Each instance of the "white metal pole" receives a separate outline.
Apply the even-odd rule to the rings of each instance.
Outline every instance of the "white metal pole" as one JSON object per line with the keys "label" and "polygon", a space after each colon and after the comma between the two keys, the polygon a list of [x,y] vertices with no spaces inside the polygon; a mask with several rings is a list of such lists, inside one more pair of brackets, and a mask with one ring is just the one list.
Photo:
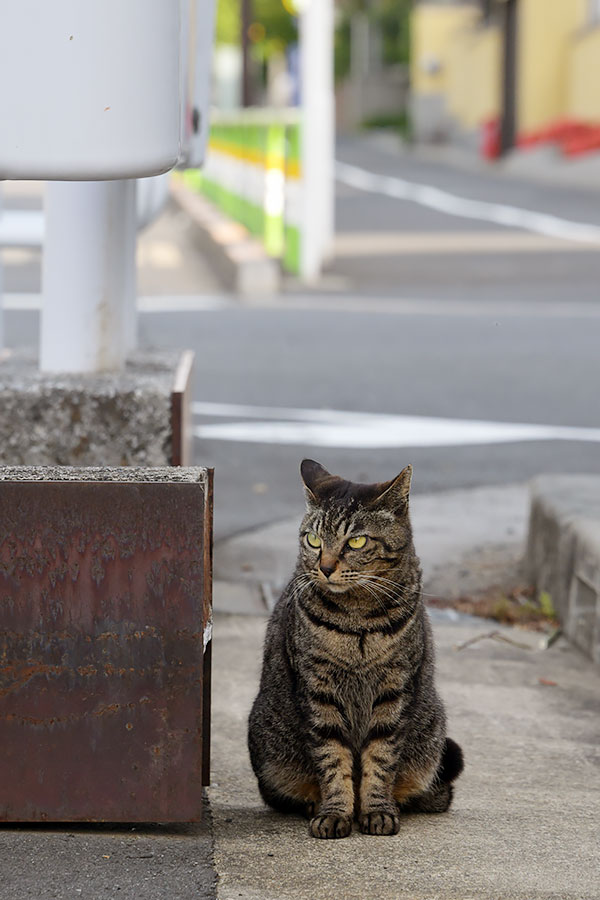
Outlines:
{"label": "white metal pole", "polygon": [[302,242],[302,275],[308,280],[314,280],[319,276],[324,259],[331,252],[334,234],[334,60],[333,48],[334,28],[334,0],[303,0],[300,24],[302,127],[302,162],[304,206]]}
{"label": "white metal pole", "polygon": [[137,278],[136,258],[138,223],[137,198],[138,181],[133,179],[126,182],[128,194],[125,206],[127,220],[123,223],[125,278],[123,289],[123,307],[124,349],[126,356],[137,348]]}
{"label": "white metal pole", "polygon": [[[2,258],[0,254],[0,352],[4,345],[3,309],[3,269]],[[3,195],[2,182],[0,182],[0,224],[2,220],[3,210]],[[0,252],[2,248],[2,243],[0,239]]]}
{"label": "white metal pole", "polygon": [[122,367],[132,336],[131,316],[132,286],[131,268],[135,242],[131,232],[135,227],[135,183],[131,180],[90,182],[49,182],[46,191],[47,230],[43,259],[43,307],[41,327],[40,365],[41,371],[86,372],[116,370]]}

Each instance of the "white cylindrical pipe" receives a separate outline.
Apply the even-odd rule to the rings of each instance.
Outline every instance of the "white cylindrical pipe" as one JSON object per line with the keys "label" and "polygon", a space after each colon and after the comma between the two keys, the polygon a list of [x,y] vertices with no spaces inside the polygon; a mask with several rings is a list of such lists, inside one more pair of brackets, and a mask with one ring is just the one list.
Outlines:
{"label": "white cylindrical pipe", "polygon": [[125,258],[125,280],[123,290],[123,309],[124,349],[126,356],[137,348],[137,314],[136,303],[137,299],[136,258],[138,223],[137,194],[139,187],[139,182],[135,180],[126,181],[128,194],[125,205],[127,218],[123,225],[123,236],[124,242],[123,251]]}
{"label": "white cylindrical pipe", "polygon": [[131,269],[135,243],[135,183],[131,180],[103,182],[50,182],[46,194],[47,229],[43,260],[43,307],[41,327],[40,369],[49,372],[89,372],[117,370],[122,367],[132,338],[131,307],[134,291]]}
{"label": "white cylindrical pipe", "polygon": [[[0,352],[4,345],[3,313],[3,267],[2,258],[0,254]],[[1,223],[3,212],[3,196],[2,185],[0,181],[0,221]],[[0,241],[0,252],[2,248],[2,245]]]}
{"label": "white cylindrical pipe", "polygon": [[303,0],[300,21],[302,128],[302,169],[304,200],[302,240],[302,274],[308,280],[318,278],[324,258],[331,252],[334,236],[334,143],[335,137],[334,114],[334,0]]}

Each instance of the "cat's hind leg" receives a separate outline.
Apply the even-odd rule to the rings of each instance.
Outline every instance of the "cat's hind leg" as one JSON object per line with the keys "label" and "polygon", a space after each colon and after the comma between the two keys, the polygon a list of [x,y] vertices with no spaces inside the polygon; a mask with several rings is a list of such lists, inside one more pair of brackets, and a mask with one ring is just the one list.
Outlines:
{"label": "cat's hind leg", "polygon": [[258,784],[261,795],[266,804],[280,812],[298,814],[302,815],[309,819],[313,817],[320,801],[320,792],[316,779],[304,773],[297,771],[291,766],[280,765],[270,762],[258,774]]}

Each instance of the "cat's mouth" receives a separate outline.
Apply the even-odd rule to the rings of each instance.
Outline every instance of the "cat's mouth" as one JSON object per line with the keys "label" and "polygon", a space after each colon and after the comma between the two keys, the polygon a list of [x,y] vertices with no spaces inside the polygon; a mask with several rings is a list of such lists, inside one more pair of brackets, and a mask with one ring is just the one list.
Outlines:
{"label": "cat's mouth", "polygon": [[317,574],[315,581],[320,587],[324,588],[333,593],[339,594],[348,592],[353,585],[347,581],[333,581],[329,578]]}
{"label": "cat's mouth", "polygon": [[350,585],[346,583],[335,583],[328,581],[320,581],[321,586],[327,588],[330,592],[338,594],[345,593],[350,589]]}

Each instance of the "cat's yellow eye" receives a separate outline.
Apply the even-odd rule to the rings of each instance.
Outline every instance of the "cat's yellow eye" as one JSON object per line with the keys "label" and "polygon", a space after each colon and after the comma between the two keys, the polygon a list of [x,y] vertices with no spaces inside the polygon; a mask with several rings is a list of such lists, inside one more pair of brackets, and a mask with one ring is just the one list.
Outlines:
{"label": "cat's yellow eye", "polygon": [[309,532],[306,537],[308,543],[312,548],[317,549],[321,547],[321,540],[314,532]]}
{"label": "cat's yellow eye", "polygon": [[367,536],[357,536],[349,539],[348,542],[348,546],[352,549],[357,550],[362,548],[366,545],[367,541]]}

